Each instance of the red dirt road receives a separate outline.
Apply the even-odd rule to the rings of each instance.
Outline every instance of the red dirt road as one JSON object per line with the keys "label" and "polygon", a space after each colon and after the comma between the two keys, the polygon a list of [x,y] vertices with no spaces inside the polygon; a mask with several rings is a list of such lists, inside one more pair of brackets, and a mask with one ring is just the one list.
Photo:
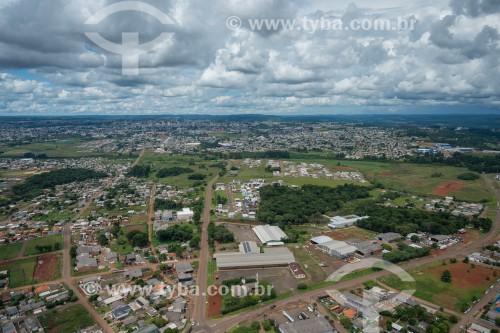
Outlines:
{"label": "red dirt road", "polygon": [[220,316],[222,308],[222,297],[221,295],[217,293],[216,295],[211,295],[208,297],[207,312],[208,318],[212,318]]}
{"label": "red dirt road", "polygon": [[456,191],[464,187],[464,185],[458,182],[454,181],[448,181],[444,183],[443,183],[435,188],[431,193],[431,194],[443,196],[448,195],[448,194]]}

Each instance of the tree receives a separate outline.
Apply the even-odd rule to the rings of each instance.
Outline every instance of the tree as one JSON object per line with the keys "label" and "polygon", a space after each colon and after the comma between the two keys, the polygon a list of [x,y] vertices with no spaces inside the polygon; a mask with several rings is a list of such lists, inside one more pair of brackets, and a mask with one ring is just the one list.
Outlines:
{"label": "tree", "polygon": [[349,318],[347,316],[343,315],[341,316],[340,317],[340,322],[343,327],[347,329],[350,328],[351,324],[351,322]]}
{"label": "tree", "polygon": [[495,320],[495,322],[496,326],[500,326],[500,317],[496,317]]}
{"label": "tree", "polygon": [[74,245],[70,248],[70,255],[73,259],[74,258],[77,256],[77,247],[78,246]]}
{"label": "tree", "polygon": [[463,260],[463,263],[469,263],[469,257],[465,257]]}
{"label": "tree", "polygon": [[54,244],[54,251],[59,251],[61,248],[61,243],[57,242]]}
{"label": "tree", "polygon": [[308,288],[307,284],[303,283],[299,283],[297,286],[297,289],[300,290],[306,290]]}
{"label": "tree", "polygon": [[102,233],[98,235],[97,239],[97,243],[102,246],[107,246],[109,242],[108,241],[107,237],[103,234]]}
{"label": "tree", "polygon": [[411,238],[410,238],[413,243],[416,243],[420,241],[420,240],[419,236],[415,235],[412,235]]}
{"label": "tree", "polygon": [[148,245],[148,236],[144,233],[139,233],[134,236],[131,243],[132,243],[133,246],[142,247],[144,247]]}
{"label": "tree", "polygon": [[441,277],[441,281],[447,283],[451,283],[452,281],[452,276],[450,271],[449,270],[445,270],[444,272],[443,270]]}

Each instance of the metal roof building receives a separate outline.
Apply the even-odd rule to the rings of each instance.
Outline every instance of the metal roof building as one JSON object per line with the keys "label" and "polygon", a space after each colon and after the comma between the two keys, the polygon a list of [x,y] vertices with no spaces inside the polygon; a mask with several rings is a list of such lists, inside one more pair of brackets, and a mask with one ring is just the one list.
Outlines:
{"label": "metal roof building", "polygon": [[288,248],[284,247],[279,247],[275,248],[266,248],[264,253],[243,253],[237,252],[217,253],[213,256],[216,258],[217,270],[224,270],[242,268],[256,268],[279,267],[286,267],[290,262],[295,262],[295,258]]}
{"label": "metal roof building", "polygon": [[247,254],[250,253],[260,253],[260,248],[261,247],[257,246],[256,242],[250,241],[244,241],[240,243],[239,248],[240,252],[243,253]]}
{"label": "metal roof building", "polygon": [[263,244],[265,244],[269,242],[279,242],[283,239],[287,239],[289,237],[277,226],[263,225],[265,226],[257,226],[253,228],[253,230],[256,235]]}
{"label": "metal roof building", "polygon": [[350,245],[342,241],[333,240],[323,243],[317,245],[318,248],[331,256],[335,256],[341,259],[347,258],[351,255],[356,252],[357,248],[354,246]]}

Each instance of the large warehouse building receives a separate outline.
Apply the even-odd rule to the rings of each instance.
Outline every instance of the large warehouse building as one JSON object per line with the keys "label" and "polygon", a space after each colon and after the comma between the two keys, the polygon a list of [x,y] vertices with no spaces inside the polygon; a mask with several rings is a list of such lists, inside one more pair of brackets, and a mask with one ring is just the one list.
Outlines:
{"label": "large warehouse building", "polygon": [[317,246],[317,248],[330,255],[330,256],[334,256],[338,258],[343,259],[348,257],[355,253],[357,249],[355,246],[347,244],[346,242],[334,240],[327,236],[319,236],[311,239],[311,242]]}
{"label": "large warehouse building", "polygon": [[225,270],[236,269],[255,268],[286,267],[290,262],[295,262],[295,258],[288,248],[284,247],[277,247],[275,248],[265,248],[263,253],[220,252],[213,255],[216,260],[217,270]]}
{"label": "large warehouse building", "polygon": [[264,225],[262,226],[257,226],[252,229],[261,242],[263,244],[267,244],[268,246],[277,245],[281,245],[283,244],[282,240],[289,237],[277,226]]}

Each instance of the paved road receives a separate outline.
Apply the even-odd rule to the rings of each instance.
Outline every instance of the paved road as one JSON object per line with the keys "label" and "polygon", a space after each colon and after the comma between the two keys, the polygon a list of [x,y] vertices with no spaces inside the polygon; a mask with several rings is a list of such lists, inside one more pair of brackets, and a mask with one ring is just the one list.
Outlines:
{"label": "paved road", "polygon": [[[201,245],[199,259],[199,264],[197,278],[198,289],[201,291],[207,291],[207,284],[208,264],[210,257],[208,242],[208,234],[207,230],[210,219],[210,214],[212,203],[212,185],[218,180],[219,176],[216,176],[207,184],[206,189],[204,207],[202,218],[202,230]],[[195,296],[195,305],[192,320],[196,323],[195,332],[213,332],[207,324],[206,314],[206,297],[203,292],[198,294],[200,295]]]}

